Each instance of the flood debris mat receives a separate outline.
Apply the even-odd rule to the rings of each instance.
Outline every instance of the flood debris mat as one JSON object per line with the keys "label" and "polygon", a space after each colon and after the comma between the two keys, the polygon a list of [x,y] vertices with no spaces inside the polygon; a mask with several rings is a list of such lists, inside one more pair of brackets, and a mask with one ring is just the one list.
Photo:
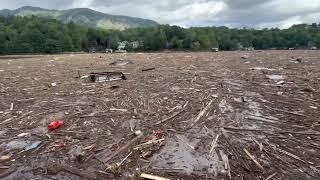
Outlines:
{"label": "flood debris mat", "polygon": [[[282,179],[320,179],[320,70],[320,51],[297,51],[275,51],[176,53],[98,54],[89,54],[38,56],[27,58],[17,56],[13,57],[8,56],[0,61],[0,103],[0,179],[172,179],[253,179],[269,180]],[[119,59],[131,59],[135,64],[115,66],[109,65]],[[291,59],[302,58],[303,63],[292,63]],[[95,72],[80,76],[78,72]],[[249,57],[246,61],[242,57]]]}
{"label": "flood debris mat", "polygon": [[81,79],[86,81],[89,82],[105,82],[112,81],[125,80],[127,79],[125,75],[121,72],[101,72],[99,73],[90,73],[86,75],[81,77]]}

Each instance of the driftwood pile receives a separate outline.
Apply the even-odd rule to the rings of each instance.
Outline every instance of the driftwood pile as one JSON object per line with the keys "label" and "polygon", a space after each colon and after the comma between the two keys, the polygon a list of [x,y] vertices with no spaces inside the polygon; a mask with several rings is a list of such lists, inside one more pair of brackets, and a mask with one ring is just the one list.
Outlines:
{"label": "driftwood pile", "polygon": [[[37,56],[22,60],[8,57],[0,60],[0,147],[0,178],[74,178],[79,177],[85,179],[192,179],[316,179],[320,177],[320,127],[319,115],[320,63],[318,59],[320,51],[251,51],[244,54],[237,52],[202,53],[106,54],[43,56]],[[88,84],[79,79],[78,71],[85,72],[119,72],[126,77],[126,81],[95,81]],[[55,120],[61,120],[65,123],[58,129],[48,132],[47,124]],[[111,63],[118,59],[129,59],[133,62],[116,66]],[[290,57],[304,58],[300,63],[293,63]],[[90,73],[89,75],[102,75]]]}

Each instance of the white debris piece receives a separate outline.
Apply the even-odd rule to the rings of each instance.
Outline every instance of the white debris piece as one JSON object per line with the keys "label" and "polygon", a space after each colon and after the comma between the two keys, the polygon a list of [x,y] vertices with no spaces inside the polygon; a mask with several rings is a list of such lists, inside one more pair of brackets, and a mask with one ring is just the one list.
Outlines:
{"label": "white debris piece", "polygon": [[279,81],[277,80],[282,80],[286,79],[286,77],[281,75],[267,75],[268,78],[272,80]]}
{"label": "white debris piece", "polygon": [[22,133],[18,135],[16,136],[18,137],[25,137],[30,135],[30,133]]}

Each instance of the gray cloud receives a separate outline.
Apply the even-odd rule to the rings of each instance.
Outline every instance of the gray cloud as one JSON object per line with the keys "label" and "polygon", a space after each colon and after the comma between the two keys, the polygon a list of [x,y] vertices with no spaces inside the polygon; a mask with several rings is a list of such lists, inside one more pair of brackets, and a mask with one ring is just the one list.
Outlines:
{"label": "gray cloud", "polygon": [[15,9],[24,6],[32,6],[46,8],[52,9],[56,9],[71,8],[73,3],[76,1],[74,0],[67,0],[69,1],[63,0],[1,0],[0,7],[2,9]]}
{"label": "gray cloud", "polygon": [[316,22],[320,16],[320,0],[232,0],[155,0],[93,0],[71,0],[67,1],[63,0],[1,0],[0,8],[8,8],[12,9],[27,5],[53,9],[64,9],[80,7],[86,7],[103,12],[111,14],[125,15],[150,19],[166,24],[174,24],[184,26],[212,26],[223,25],[235,27],[255,27],[259,28],[270,27],[275,27],[286,28],[296,23],[309,23]]}

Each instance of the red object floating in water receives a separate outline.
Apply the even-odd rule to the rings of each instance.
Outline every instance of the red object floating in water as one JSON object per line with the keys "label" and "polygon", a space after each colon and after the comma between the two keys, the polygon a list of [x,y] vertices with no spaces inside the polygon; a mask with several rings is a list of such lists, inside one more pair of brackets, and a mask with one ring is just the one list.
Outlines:
{"label": "red object floating in water", "polygon": [[59,120],[58,120],[51,122],[48,126],[48,130],[52,131],[53,130],[60,128],[63,124],[63,122]]}
{"label": "red object floating in water", "polygon": [[160,131],[154,131],[153,134],[155,136],[158,138],[161,138],[162,136],[162,132]]}

